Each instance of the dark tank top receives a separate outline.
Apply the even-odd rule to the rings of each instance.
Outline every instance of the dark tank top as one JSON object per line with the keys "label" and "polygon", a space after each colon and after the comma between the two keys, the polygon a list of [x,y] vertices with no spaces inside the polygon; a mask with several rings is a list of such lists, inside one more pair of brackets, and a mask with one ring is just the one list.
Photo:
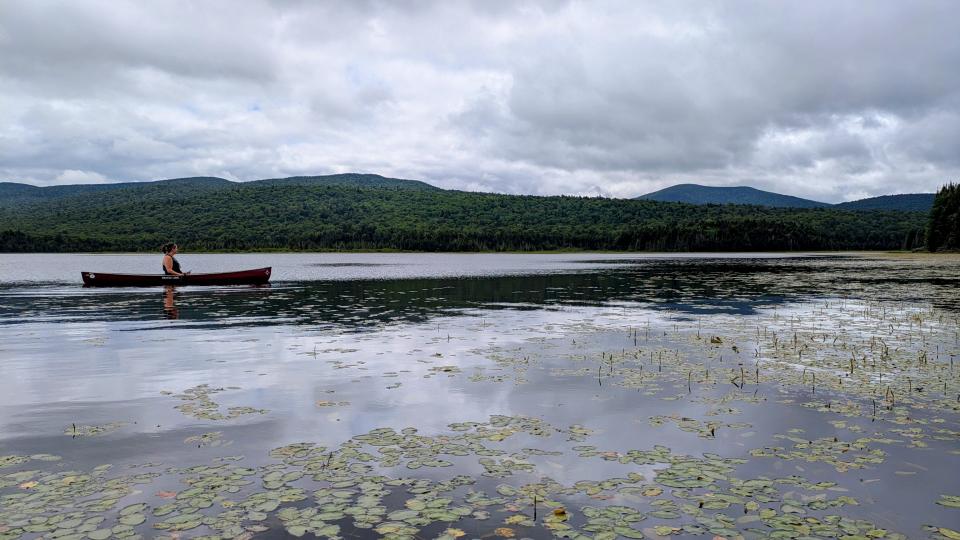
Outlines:
{"label": "dark tank top", "polygon": [[[172,268],[174,272],[178,273],[182,273],[182,271],[178,261],[177,262],[176,258],[171,256],[172,260]],[[164,274],[168,274],[166,267],[162,264]]]}

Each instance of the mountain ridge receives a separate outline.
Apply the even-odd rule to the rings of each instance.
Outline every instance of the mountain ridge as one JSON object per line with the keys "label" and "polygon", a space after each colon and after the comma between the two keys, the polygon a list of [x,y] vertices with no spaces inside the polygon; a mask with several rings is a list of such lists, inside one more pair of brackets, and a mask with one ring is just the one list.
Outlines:
{"label": "mountain ridge", "polygon": [[688,183],[675,185],[637,197],[634,199],[667,202],[679,202],[698,205],[709,204],[745,204],[781,208],[833,208],[849,210],[888,210],[928,212],[933,205],[934,193],[895,194],[873,197],[833,204],[762,190],[748,186],[709,186]]}
{"label": "mountain ridge", "polygon": [[832,206],[836,208],[859,210],[894,209],[905,211],[916,211],[929,212],[932,208],[935,197],[935,193],[911,193],[907,194],[895,194],[872,197],[839,203]]}
{"label": "mountain ridge", "polygon": [[283,177],[261,179],[248,181],[232,181],[224,178],[207,176],[174,178],[137,182],[123,182],[100,184],[74,184],[51,186],[35,186],[30,184],[11,182],[0,182],[0,207],[9,207],[40,202],[121,190],[142,190],[184,188],[190,188],[206,191],[213,189],[225,189],[246,185],[284,185],[291,186],[332,185],[405,189],[442,190],[423,181],[391,178],[374,174],[352,173],[341,174]]}
{"label": "mountain ridge", "polygon": [[[312,175],[270,178],[246,181],[233,181],[218,177],[207,176],[175,178],[138,182],[123,182],[104,184],[75,184],[52,186],[36,186],[24,183],[0,182],[0,207],[11,207],[33,204],[44,201],[122,190],[193,188],[203,191],[233,188],[245,185],[301,186],[324,185],[354,186],[360,188],[383,188],[445,191],[424,181],[392,178],[370,173],[340,173],[328,175]],[[832,204],[744,186],[718,187],[687,183],[673,186],[633,198],[636,200],[648,200],[664,202],[678,202],[697,205],[708,204],[740,204],[781,208],[833,208],[849,210],[892,210],[918,212],[927,212],[932,208],[934,193],[891,194]]]}
{"label": "mountain ridge", "polygon": [[762,190],[748,186],[739,186],[719,187],[696,184],[678,184],[660,190],[636,197],[636,199],[666,202],[682,202],[690,204],[745,204],[776,207],[807,208],[823,207],[832,206],[827,203]]}

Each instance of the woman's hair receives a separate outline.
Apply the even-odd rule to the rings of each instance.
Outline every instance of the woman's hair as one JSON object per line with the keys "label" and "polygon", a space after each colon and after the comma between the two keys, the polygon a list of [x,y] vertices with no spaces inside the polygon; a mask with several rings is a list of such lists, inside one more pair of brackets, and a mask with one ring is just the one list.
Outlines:
{"label": "woman's hair", "polygon": [[164,243],[161,247],[161,251],[166,254],[167,253],[171,251],[177,244],[172,242],[167,242],[169,243]]}

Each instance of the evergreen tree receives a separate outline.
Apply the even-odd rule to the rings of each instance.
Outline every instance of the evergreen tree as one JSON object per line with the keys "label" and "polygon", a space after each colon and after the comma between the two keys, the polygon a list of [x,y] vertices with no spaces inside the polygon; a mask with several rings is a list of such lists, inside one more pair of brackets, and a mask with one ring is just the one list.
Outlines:
{"label": "evergreen tree", "polygon": [[926,241],[927,249],[932,252],[937,251],[960,249],[960,185],[951,183],[942,187],[937,193],[931,211],[927,230]]}

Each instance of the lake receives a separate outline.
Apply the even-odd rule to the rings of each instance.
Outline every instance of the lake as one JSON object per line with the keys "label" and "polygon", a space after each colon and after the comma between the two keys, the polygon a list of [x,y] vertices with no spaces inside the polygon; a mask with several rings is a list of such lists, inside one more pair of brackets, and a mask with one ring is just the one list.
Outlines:
{"label": "lake", "polygon": [[184,270],[211,272],[273,266],[272,284],[260,287],[82,288],[80,271],[156,273],[160,255],[0,254],[0,511],[0,539],[17,538],[502,538],[960,538],[960,256],[864,254],[179,254]]}

